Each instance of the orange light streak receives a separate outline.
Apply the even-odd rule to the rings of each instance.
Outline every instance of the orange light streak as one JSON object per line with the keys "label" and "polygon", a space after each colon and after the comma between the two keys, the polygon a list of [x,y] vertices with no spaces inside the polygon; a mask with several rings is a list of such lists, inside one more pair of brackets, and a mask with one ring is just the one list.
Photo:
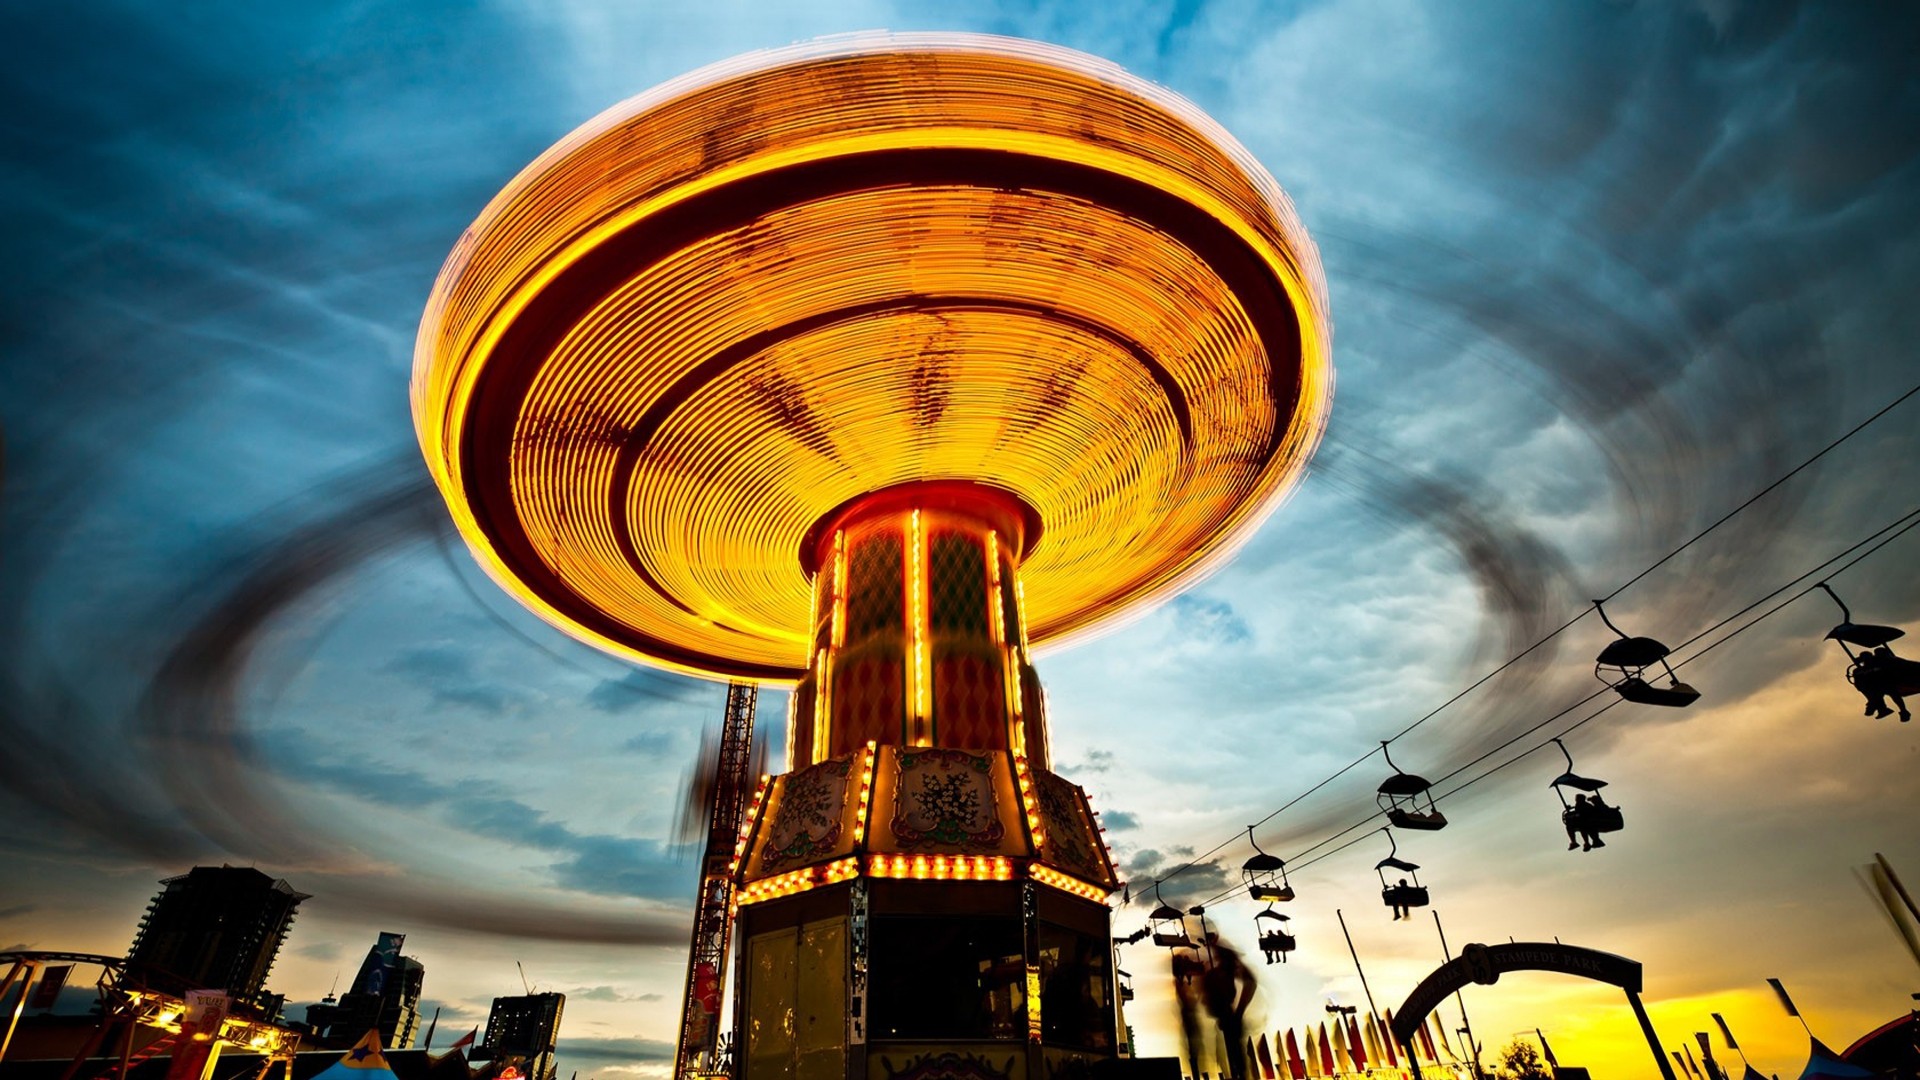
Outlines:
{"label": "orange light streak", "polygon": [[876,854],[869,857],[867,871],[870,877],[927,880],[1009,881],[1014,879],[1014,863],[1005,856]]}
{"label": "orange light streak", "polygon": [[1037,863],[1029,865],[1028,871],[1033,880],[1041,884],[1088,899],[1105,903],[1111,891]]}
{"label": "orange light streak", "polygon": [[829,648],[820,651],[815,660],[815,699],[811,754],[808,764],[816,763],[828,757],[829,748],[832,687],[830,676],[833,649]]}
{"label": "orange light streak", "polygon": [[745,855],[761,810],[772,783],[772,776],[763,773],[756,787],[747,812],[743,817],[728,871],[729,877],[737,879],[740,867]]}
{"label": "orange light streak", "polygon": [[910,515],[907,563],[911,613],[909,628],[911,639],[911,695],[913,724],[910,745],[931,746],[933,741],[929,725],[931,677],[927,643],[929,632],[927,613],[926,548],[921,511],[915,509]]}
{"label": "orange light streak", "polygon": [[[609,110],[546,152],[494,199],[463,237],[436,282],[417,339],[412,398],[422,451],[462,536],[501,587],[563,631],[617,654],[699,674],[789,683],[807,672],[812,590],[795,558],[802,536],[828,511],[863,493],[922,479],[974,479],[1016,493],[1044,523],[1045,541],[1019,569],[1033,590],[1019,653],[1105,626],[1197,579],[1245,540],[1298,479],[1322,429],[1332,384],[1324,287],[1317,254],[1283,193],[1248,152],[1190,103],[1101,61],[1055,47],[962,34],[847,38],[754,55],[694,74]],[[930,727],[924,678],[908,700]]]}
{"label": "orange light streak", "polygon": [[736,894],[735,906],[743,906],[804,892],[820,886],[835,884],[859,876],[859,867],[857,858],[847,857],[822,866],[808,867],[773,876],[747,885]]}
{"label": "orange light streak", "polygon": [[1044,851],[1046,834],[1039,813],[1028,761],[1024,755],[1017,754],[1013,757],[1019,792],[1030,837],[1036,854]]}
{"label": "orange light streak", "polygon": [[874,776],[877,751],[877,744],[869,740],[864,751],[858,784],[857,807],[857,816],[854,833],[854,845],[857,849],[864,843],[867,830]]}

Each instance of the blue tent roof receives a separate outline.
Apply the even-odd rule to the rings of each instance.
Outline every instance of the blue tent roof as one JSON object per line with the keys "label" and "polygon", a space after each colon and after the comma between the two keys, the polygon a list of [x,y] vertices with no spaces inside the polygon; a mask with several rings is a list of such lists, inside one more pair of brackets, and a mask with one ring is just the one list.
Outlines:
{"label": "blue tent roof", "polygon": [[1854,1080],[1858,1078],[1870,1078],[1875,1075],[1867,1070],[1844,1062],[1836,1053],[1815,1038],[1811,1038],[1809,1061],[1800,1075],[1800,1080]]}

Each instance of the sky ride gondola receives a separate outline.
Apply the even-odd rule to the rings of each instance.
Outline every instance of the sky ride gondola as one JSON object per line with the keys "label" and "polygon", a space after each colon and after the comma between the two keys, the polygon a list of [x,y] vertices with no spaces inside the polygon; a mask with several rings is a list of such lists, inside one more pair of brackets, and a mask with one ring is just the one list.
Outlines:
{"label": "sky ride gondola", "polygon": [[1248,826],[1249,839],[1256,853],[1243,864],[1243,879],[1250,897],[1257,902],[1269,903],[1291,901],[1296,897],[1286,877],[1284,860],[1264,852],[1254,839],[1254,826]]}
{"label": "sky ride gondola", "polygon": [[1894,713],[1886,704],[1889,697],[1897,707],[1901,722],[1909,722],[1912,717],[1904,698],[1920,694],[1920,662],[1898,657],[1890,647],[1890,642],[1904,636],[1904,631],[1895,627],[1852,622],[1849,608],[1824,581],[1817,585],[1842,609],[1843,621],[1828,632],[1826,638],[1838,642],[1850,661],[1846,679],[1866,698],[1866,715],[1883,718]]}
{"label": "sky ride gondola", "polygon": [[1393,825],[1417,831],[1435,831],[1446,827],[1447,820],[1434,804],[1430,782],[1423,777],[1402,772],[1391,760],[1387,741],[1381,741],[1382,750],[1388,766],[1396,771],[1377,788],[1377,802]]}
{"label": "sky ride gondola", "polygon": [[1295,950],[1297,946],[1297,940],[1291,932],[1289,916],[1269,908],[1255,914],[1255,924],[1259,947],[1269,964],[1286,961],[1286,954]]}
{"label": "sky ride gondola", "polygon": [[[1594,605],[1604,624],[1620,638],[1608,644],[1596,658],[1595,676],[1610,686],[1625,700],[1636,703],[1669,707],[1687,707],[1701,696],[1696,689],[1680,681],[1666,661],[1671,649],[1653,638],[1629,636],[1612,623],[1605,613],[1600,600],[1595,600]],[[1656,663],[1664,670],[1670,684],[1666,687],[1656,687],[1646,680],[1645,671]]]}
{"label": "sky ride gondola", "polygon": [[[1569,839],[1569,850],[1579,847],[1583,852],[1606,845],[1598,834],[1619,831],[1625,827],[1621,808],[1605,803],[1598,790],[1607,786],[1607,781],[1578,775],[1573,770],[1573,758],[1559,737],[1553,740],[1567,760],[1567,770],[1549,783],[1563,806],[1561,818]],[[1570,803],[1566,792],[1570,789],[1577,793]]]}
{"label": "sky ride gondola", "polygon": [[1185,913],[1165,903],[1156,884],[1155,891],[1158,906],[1150,912],[1148,918],[1154,944],[1159,947],[1176,949],[1195,947],[1195,943],[1188,934],[1185,919]]}
{"label": "sky ride gondola", "polygon": [[[1419,865],[1397,858],[1397,844],[1389,828],[1381,828],[1389,837],[1391,854],[1375,865],[1382,887],[1383,902],[1392,909],[1396,920],[1409,917],[1411,908],[1429,906],[1428,889],[1420,884],[1417,875]],[[1410,877],[1400,877],[1394,882],[1389,883],[1386,872],[1389,868],[1406,873]]]}

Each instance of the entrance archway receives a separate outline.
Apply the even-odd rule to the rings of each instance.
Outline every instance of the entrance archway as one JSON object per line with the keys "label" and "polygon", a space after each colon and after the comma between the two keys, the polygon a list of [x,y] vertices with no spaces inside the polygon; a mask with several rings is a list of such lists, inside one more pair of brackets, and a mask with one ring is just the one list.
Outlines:
{"label": "entrance archway", "polygon": [[[1566,944],[1528,942],[1490,945],[1467,944],[1459,956],[1442,965],[1415,987],[1392,1018],[1390,1026],[1394,1039],[1411,1050],[1414,1033],[1443,999],[1470,984],[1493,985],[1502,973],[1525,970],[1559,972],[1610,984],[1624,990],[1664,1080],[1677,1080],[1641,1002],[1642,964],[1618,955]],[[1410,1054],[1415,1077],[1420,1075],[1417,1060]]]}

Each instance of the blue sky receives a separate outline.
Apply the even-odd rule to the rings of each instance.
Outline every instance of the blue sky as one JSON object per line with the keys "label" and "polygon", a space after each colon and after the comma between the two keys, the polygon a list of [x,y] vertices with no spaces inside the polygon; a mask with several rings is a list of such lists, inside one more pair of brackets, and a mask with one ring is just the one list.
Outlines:
{"label": "blue sky", "polygon": [[[1193,99],[1244,142],[1292,195],[1326,262],[1338,382],[1329,436],[1310,478],[1229,567],[1190,592],[1100,639],[1043,658],[1062,770],[1090,788],[1136,881],[1209,849],[1437,704],[1913,385],[1920,370],[1920,86],[1911,73],[1917,27],[1878,8],[1755,4],[947,3],[721,3],[692,4],[93,5],[0,13],[10,140],[0,179],[8,205],[0,508],[0,944],[121,951],[157,878],[206,862],[256,863],[313,894],[273,980],[294,1001],[316,1000],[382,928],[402,931],[460,1032],[528,973],[573,995],[566,1035],[581,1070],[656,1072],[676,1011],[693,863],[669,843],[683,776],[722,690],[597,656],[514,608],[444,533],[415,452],[405,390],[420,309],[445,252],[494,191],[544,148],[606,106],[702,64],[816,35],[864,29],[962,29],[1036,37],[1103,56]],[[1920,730],[1866,721],[1821,635],[1834,612],[1800,600],[1689,671],[1707,698],[1684,714],[1617,708],[1570,739],[1583,770],[1611,778],[1632,826],[1601,858],[1565,855],[1545,784],[1559,764],[1539,754],[1447,803],[1457,827],[1412,843],[1456,941],[1557,935],[1645,960],[1656,1019],[1684,1035],[1711,1004],[1789,1067],[1759,980],[1781,974],[1841,1042],[1900,1008],[1916,974],[1852,875],[1877,849],[1920,878]],[[1913,506],[1920,402],[1911,402],[1621,596],[1612,610],[1632,631],[1682,640]],[[1364,842],[1301,873],[1298,961],[1263,973],[1261,1007],[1276,1027],[1358,994],[1331,912],[1343,908],[1380,985],[1397,997],[1437,958],[1432,936],[1389,922],[1369,887],[1376,852]],[[1585,693],[1602,633],[1589,621],[1394,746],[1403,768],[1443,773]],[[1566,1039],[1596,1061],[1625,1028],[1580,987],[1548,983],[1474,1002],[1496,1032],[1534,1025],[1544,1004],[1569,1016]],[[1834,581],[1863,620],[1915,626],[1917,539],[1903,539]],[[1358,769],[1262,828],[1266,848],[1289,856],[1365,812],[1378,762]],[[1140,977],[1143,1050],[1172,1053],[1159,956],[1123,959]],[[1201,865],[1167,890],[1200,899],[1225,871]],[[1220,907],[1228,934],[1250,939],[1248,909]]]}

